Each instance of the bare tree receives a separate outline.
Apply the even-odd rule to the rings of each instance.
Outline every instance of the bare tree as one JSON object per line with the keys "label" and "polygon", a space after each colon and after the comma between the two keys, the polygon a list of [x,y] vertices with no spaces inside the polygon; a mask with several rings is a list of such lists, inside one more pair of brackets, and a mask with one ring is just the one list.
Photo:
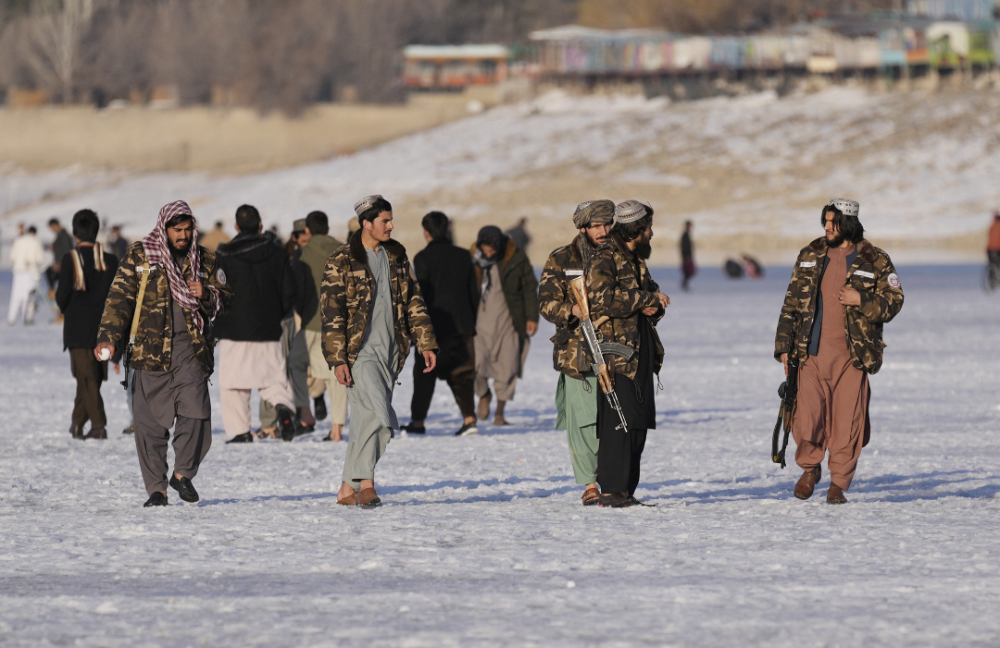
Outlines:
{"label": "bare tree", "polygon": [[74,95],[74,79],[79,62],[80,44],[94,14],[95,0],[34,0],[30,19],[31,31],[31,45],[25,53],[26,61],[38,76],[41,84],[55,90],[64,103],[72,102]]}

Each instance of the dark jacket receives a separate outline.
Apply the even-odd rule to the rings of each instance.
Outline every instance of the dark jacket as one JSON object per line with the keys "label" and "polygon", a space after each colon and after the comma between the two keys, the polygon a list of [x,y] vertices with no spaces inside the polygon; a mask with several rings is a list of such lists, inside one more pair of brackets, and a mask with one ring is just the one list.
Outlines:
{"label": "dark jacket", "polygon": [[327,261],[332,254],[344,245],[339,241],[327,235],[314,234],[305,246],[298,251],[296,263],[302,264],[295,269],[300,281],[299,287],[302,292],[298,309],[302,319],[302,329],[318,332],[322,332],[322,320],[320,312],[320,293]]}
{"label": "dark jacket", "polygon": [[[512,322],[522,340],[529,339],[526,328],[527,321],[539,322],[539,311],[537,289],[538,283],[529,260],[525,253],[519,249],[514,241],[508,238],[506,249],[503,256],[498,262],[502,289],[505,296]],[[482,286],[483,269],[475,265],[477,286]],[[473,245],[470,252],[474,253],[477,246]]]}
{"label": "dark jacket", "polygon": [[[862,298],[860,306],[844,306],[845,334],[855,368],[874,375],[881,368],[885,344],[882,339],[883,324],[892,320],[902,308],[904,297],[899,278],[888,255],[863,238],[856,246],[857,253],[843,280],[845,285],[856,289]],[[784,352],[803,362],[808,356],[821,298],[820,283],[827,264],[828,245],[825,237],[820,237],[801,250],[795,265],[782,308],[776,334],[774,357],[778,360]]]}
{"label": "dark jacket", "polygon": [[[375,299],[375,278],[368,263],[368,255],[362,244],[362,236],[352,236],[351,243],[342,247],[328,259],[321,288],[322,347],[330,368],[345,364],[352,367],[363,345]],[[382,244],[387,253],[390,267],[391,296],[395,322],[395,337],[399,354],[397,367],[393,368],[396,375],[403,369],[412,341],[419,353],[436,350],[438,346],[429,316],[404,247],[396,241],[391,240]],[[313,244],[311,238],[307,248]]]}
{"label": "dark jacket", "polygon": [[55,299],[64,317],[64,329],[63,333],[64,349],[84,348],[93,349],[97,344],[97,336],[106,300],[118,268],[118,260],[114,255],[104,252],[103,257],[107,269],[102,272],[96,272],[93,246],[88,245],[79,247],[86,289],[82,291],[74,290],[74,265],[71,255],[67,253],[61,260],[60,275]]}
{"label": "dark jacket", "polygon": [[281,321],[289,312],[294,304],[296,289],[290,262],[280,242],[272,232],[240,234],[230,241],[219,245],[216,254],[220,270],[234,294],[228,312],[217,320],[214,327],[215,338],[242,341],[278,341],[282,333]]}
{"label": "dark jacket", "polygon": [[52,245],[53,260],[60,263],[64,258],[66,254],[70,253],[75,248],[75,242],[73,237],[64,229],[60,229],[56,236]]}
{"label": "dark jacket", "polygon": [[443,238],[429,243],[425,249],[415,255],[413,264],[418,283],[430,316],[435,336],[441,338],[458,335],[475,334],[476,320],[479,298],[477,278],[470,253]]}

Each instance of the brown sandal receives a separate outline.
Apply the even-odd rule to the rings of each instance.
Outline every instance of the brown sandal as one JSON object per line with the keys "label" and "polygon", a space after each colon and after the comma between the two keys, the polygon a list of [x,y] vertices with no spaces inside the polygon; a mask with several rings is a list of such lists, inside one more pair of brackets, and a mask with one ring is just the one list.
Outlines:
{"label": "brown sandal", "polygon": [[585,491],[581,498],[583,506],[590,506],[597,505],[600,500],[600,491],[595,487],[588,487]]}
{"label": "brown sandal", "polygon": [[374,488],[366,488],[361,491],[357,498],[357,504],[363,508],[369,509],[371,508],[375,508],[381,505],[381,501]]}
{"label": "brown sandal", "polygon": [[358,506],[358,495],[356,491],[342,499],[339,496],[336,503],[340,505],[351,506]]}

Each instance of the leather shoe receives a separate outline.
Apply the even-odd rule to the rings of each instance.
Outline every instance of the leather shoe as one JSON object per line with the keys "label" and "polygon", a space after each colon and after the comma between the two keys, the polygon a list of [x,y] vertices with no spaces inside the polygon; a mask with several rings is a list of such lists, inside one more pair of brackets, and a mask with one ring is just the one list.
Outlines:
{"label": "leather shoe", "polygon": [[794,496],[801,500],[806,500],[810,498],[814,491],[816,483],[820,480],[822,473],[821,466],[818,465],[810,470],[806,470],[797,482],[794,488]]}
{"label": "leather shoe", "polygon": [[842,489],[835,484],[831,483],[827,493],[827,498],[826,500],[828,504],[844,504],[848,502]]}
{"label": "leather shoe", "polygon": [[400,429],[410,434],[426,434],[426,429],[424,425],[419,426],[415,425],[411,420],[411,422],[401,426]]}
{"label": "leather shoe", "polygon": [[620,493],[602,493],[599,497],[599,503],[600,507],[623,508],[631,506],[628,496]]}
{"label": "leather shoe", "polygon": [[343,498],[338,497],[337,504],[341,505],[350,506],[358,506],[358,493],[353,490],[351,494]]}
{"label": "leather shoe", "polygon": [[183,501],[191,503],[199,501],[199,496],[192,483],[188,477],[181,477],[179,480],[176,476],[172,476],[169,482],[171,487],[178,491],[180,497]]}
{"label": "leather shoe", "polygon": [[157,491],[150,495],[149,499],[144,503],[143,507],[168,506],[168,499],[166,495],[161,492]]}
{"label": "leather shoe", "polygon": [[358,495],[357,500],[360,507],[367,509],[375,508],[381,505],[381,501],[374,488],[365,488]]}
{"label": "leather shoe", "polygon": [[96,429],[92,429],[82,438],[85,440],[107,440],[107,435],[106,428],[102,427]]}
{"label": "leather shoe", "polygon": [[239,443],[252,443],[254,439],[253,440],[253,435],[250,431],[242,434],[237,435],[230,439],[225,442],[226,444]]}
{"label": "leather shoe", "polygon": [[69,427],[69,432],[74,439],[83,439],[84,437],[81,427],[71,423],[70,429]]}

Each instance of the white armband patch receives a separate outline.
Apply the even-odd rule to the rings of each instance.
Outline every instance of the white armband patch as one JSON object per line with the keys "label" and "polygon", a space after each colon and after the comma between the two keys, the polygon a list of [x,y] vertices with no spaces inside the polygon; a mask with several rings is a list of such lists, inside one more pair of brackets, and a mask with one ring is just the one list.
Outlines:
{"label": "white armband patch", "polygon": [[804,262],[800,262],[800,267],[803,268],[809,268],[814,267],[818,264],[817,263],[816,261],[802,261]]}
{"label": "white armband patch", "polygon": [[860,270],[858,270],[853,273],[856,275],[871,279],[874,279],[875,277],[874,273],[869,272]]}
{"label": "white armband patch", "polygon": [[896,273],[891,273],[887,279],[889,285],[893,288],[899,289],[901,283],[899,278]]}

